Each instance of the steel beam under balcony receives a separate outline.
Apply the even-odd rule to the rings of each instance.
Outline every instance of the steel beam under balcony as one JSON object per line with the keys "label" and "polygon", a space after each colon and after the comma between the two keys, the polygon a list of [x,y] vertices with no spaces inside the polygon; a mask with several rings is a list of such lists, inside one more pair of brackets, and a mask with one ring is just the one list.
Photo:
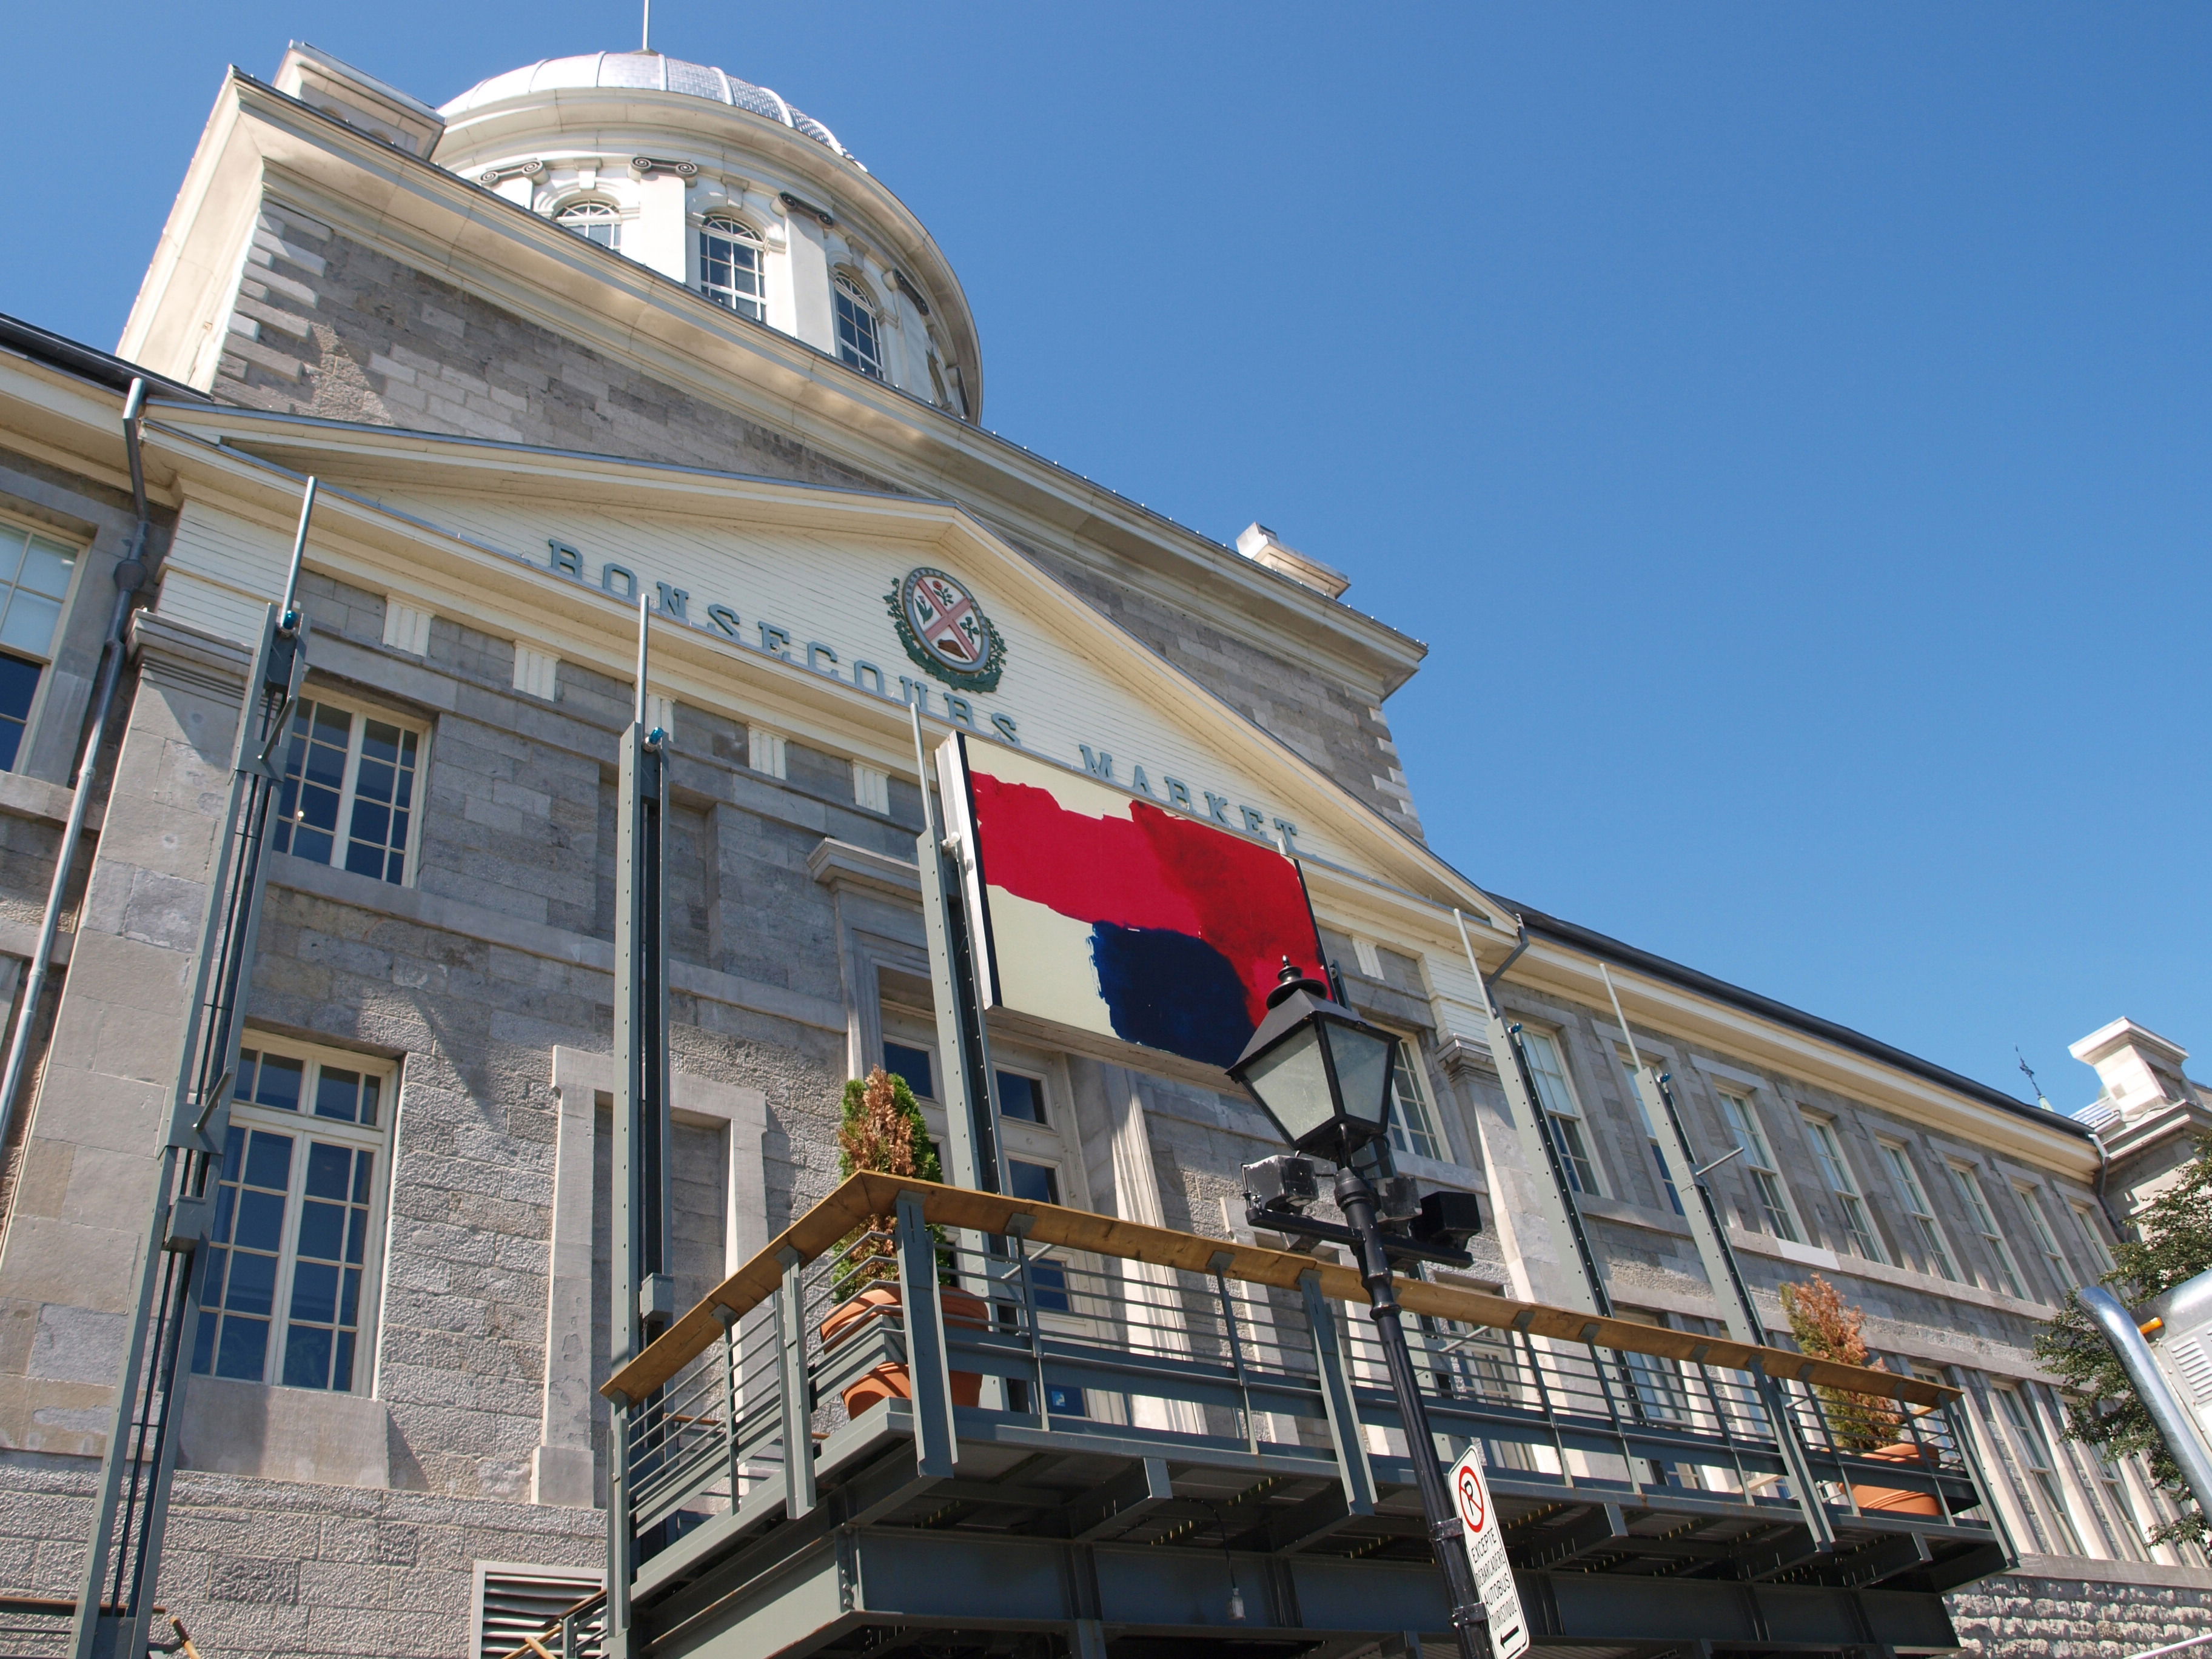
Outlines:
{"label": "steel beam under balcony", "polygon": [[[1411,1630],[1443,1640],[1449,1615],[1437,1575],[1427,1563],[1361,1562],[1315,1554],[1268,1556],[847,1525],[826,1532],[782,1559],[708,1575],[673,1604],[641,1611],[641,1650],[661,1659],[791,1659],[826,1651],[891,1651],[906,1643],[949,1632],[1064,1631],[1073,1642],[1081,1624],[1103,1633],[1109,1655],[1124,1639],[1153,1650],[1164,1639],[1182,1651],[1330,1650],[1347,1638],[1379,1643]],[[1956,1649],[1956,1638],[1937,1593],[1525,1571],[1516,1577],[1538,1647],[1635,1650],[1705,1644],[1774,1653],[1823,1653],[1849,1647],[1925,1655]],[[1230,1619],[1232,1569],[1248,1617]]]}

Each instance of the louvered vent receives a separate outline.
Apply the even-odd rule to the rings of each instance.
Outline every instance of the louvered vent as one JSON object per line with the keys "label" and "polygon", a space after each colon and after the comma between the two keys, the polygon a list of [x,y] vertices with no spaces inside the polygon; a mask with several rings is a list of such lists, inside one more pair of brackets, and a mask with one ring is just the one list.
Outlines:
{"label": "louvered vent", "polygon": [[2201,1340],[2191,1339],[2180,1343],[2172,1349],[2175,1364],[2187,1380],[2197,1401],[2201,1403],[2212,1403],[2212,1358],[2209,1358]]}
{"label": "louvered vent", "polygon": [[582,1632],[572,1656],[562,1655],[557,1638],[547,1632],[565,1611],[601,1588],[600,1575],[581,1569],[482,1562],[477,1659],[500,1659],[526,1647],[525,1638],[538,1638],[560,1659],[598,1659],[601,1653],[599,1621],[595,1616],[587,1633]]}

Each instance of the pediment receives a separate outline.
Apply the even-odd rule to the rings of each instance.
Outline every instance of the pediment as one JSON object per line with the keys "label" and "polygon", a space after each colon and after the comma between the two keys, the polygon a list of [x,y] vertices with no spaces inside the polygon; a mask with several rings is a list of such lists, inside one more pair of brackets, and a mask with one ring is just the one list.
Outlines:
{"label": "pediment", "polygon": [[[227,410],[227,459],[250,441],[269,462],[322,477],[325,490],[306,563],[362,587],[395,583],[438,612],[627,678],[641,595],[656,612],[654,690],[745,720],[775,725],[867,757],[868,744],[835,739],[838,724],[867,729],[887,770],[911,775],[905,705],[918,701],[936,732],[959,728],[1228,829],[1367,874],[1446,894],[1457,884],[1437,861],[1284,744],[1148,648],[973,516],[951,503],[347,428],[284,427],[247,434]],[[212,489],[187,509],[171,564],[185,580],[228,592],[241,619],[281,587],[290,526],[265,507],[252,526]],[[933,650],[932,629],[951,609],[968,627],[965,649]],[[262,487],[298,488],[264,465]]]}

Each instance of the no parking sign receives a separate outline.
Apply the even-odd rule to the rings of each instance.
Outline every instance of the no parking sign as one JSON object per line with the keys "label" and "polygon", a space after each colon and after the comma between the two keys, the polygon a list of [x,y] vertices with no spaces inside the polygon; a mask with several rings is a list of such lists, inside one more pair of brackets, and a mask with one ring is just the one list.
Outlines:
{"label": "no parking sign", "polygon": [[1485,1480],[1480,1442],[1471,1443],[1450,1472],[1450,1487],[1463,1534],[1477,1592],[1489,1615],[1488,1631],[1494,1659],[1517,1659],[1530,1648],[1531,1640],[1510,1565]]}

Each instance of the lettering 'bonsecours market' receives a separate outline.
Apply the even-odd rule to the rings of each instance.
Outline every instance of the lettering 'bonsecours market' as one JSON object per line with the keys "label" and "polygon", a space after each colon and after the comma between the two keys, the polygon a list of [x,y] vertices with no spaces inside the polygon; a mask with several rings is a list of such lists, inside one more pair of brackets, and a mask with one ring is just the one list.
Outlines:
{"label": "lettering 'bonsecours market'", "polygon": [[[995,686],[1006,647],[963,585],[942,572],[922,569],[911,572],[887,599],[908,657],[927,672],[955,684]],[[887,674],[878,663],[858,657],[848,663],[835,647],[812,639],[799,646],[791,629],[756,617],[757,644],[745,638],[742,617],[732,606],[718,602],[703,606],[701,622],[690,614],[691,593],[665,580],[653,580],[655,609],[670,620],[714,635],[734,646],[779,658],[871,695],[932,712],[929,685],[906,674],[896,675],[899,696],[891,698]],[[1081,763],[1090,775],[1189,815],[1297,851],[1297,824],[1206,788],[1195,791],[1183,780],[1161,774],[1157,789],[1145,764],[1132,764],[1126,784],[1117,775],[1114,754],[1079,743]],[[980,714],[971,696],[948,689],[939,691],[946,720],[977,735],[1024,748],[1016,714],[1003,710]],[[985,680],[945,651],[945,643],[960,637],[952,624],[972,617],[972,633],[988,640],[992,671]],[[641,578],[628,566],[606,560],[599,563],[599,587],[634,605],[641,591]],[[575,580],[587,581],[585,555],[573,544],[549,537],[549,569]],[[932,616],[927,608],[931,592],[950,602],[942,616]]]}

